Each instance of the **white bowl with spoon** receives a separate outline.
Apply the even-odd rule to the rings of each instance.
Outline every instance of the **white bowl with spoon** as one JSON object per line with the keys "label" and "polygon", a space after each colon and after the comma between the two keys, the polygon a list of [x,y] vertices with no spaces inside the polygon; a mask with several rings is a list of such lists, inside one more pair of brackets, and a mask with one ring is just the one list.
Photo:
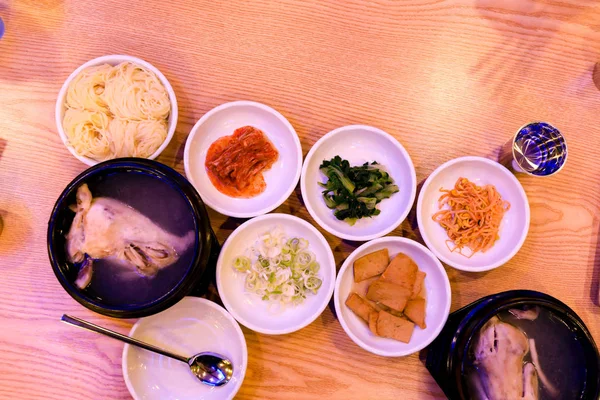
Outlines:
{"label": "white bowl with spoon", "polygon": [[[132,327],[130,337],[80,319],[66,315],[61,318],[63,322],[125,342],[122,365],[125,382],[134,399],[161,399],[175,397],[181,399],[195,399],[199,396],[206,400],[217,399],[232,399],[237,392],[244,378],[247,362],[247,351],[244,337],[236,321],[219,306],[205,299],[193,297],[186,297],[175,306],[161,313],[140,320]],[[199,349],[206,350],[188,357]]]}
{"label": "white bowl with spoon", "polygon": [[175,398],[183,400],[189,400],[201,398],[207,400],[226,400],[233,399],[241,386],[245,376],[248,358],[246,342],[238,323],[220,306],[206,299],[194,297],[185,297],[182,301],[162,312],[139,320],[133,327],[130,333],[132,337],[155,344],[165,349],[181,355],[191,355],[202,351],[219,353],[231,361],[233,369],[230,381],[222,386],[210,386],[199,381],[197,376],[182,362],[127,345],[123,349],[122,363],[124,379],[131,394],[135,400],[161,400],[167,398]]}

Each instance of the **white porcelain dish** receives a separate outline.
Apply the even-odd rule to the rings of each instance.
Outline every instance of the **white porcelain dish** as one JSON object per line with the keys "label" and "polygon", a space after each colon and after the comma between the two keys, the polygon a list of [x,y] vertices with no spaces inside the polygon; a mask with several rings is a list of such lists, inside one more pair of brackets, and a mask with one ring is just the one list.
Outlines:
{"label": "white porcelain dish", "polygon": [[[414,202],[417,184],[414,166],[406,150],[394,137],[377,128],[361,125],[350,125],[333,130],[317,141],[308,153],[304,162],[301,179],[301,189],[304,202],[310,214],[321,227],[330,233],[342,239],[357,241],[367,241],[387,234],[397,227],[407,216]],[[327,207],[322,196],[322,188],[317,183],[327,181],[327,177],[319,171],[319,167],[324,160],[329,160],[337,155],[348,160],[352,166],[361,165],[366,162],[376,161],[385,167],[399,188],[399,192],[394,194],[391,198],[383,200],[377,206],[381,211],[380,215],[370,218],[362,218],[352,226],[336,218],[332,210]]]}
{"label": "white porcelain dish", "polygon": [[88,166],[92,166],[100,163],[97,160],[78,154],[69,143],[62,123],[66,109],[65,100],[68,88],[73,79],[83,70],[90,67],[104,64],[117,65],[123,62],[129,62],[140,65],[154,73],[165,87],[168,93],[171,105],[171,109],[167,123],[167,137],[161,145],[148,159],[155,159],[168,145],[174,135],[178,118],[178,109],[176,97],[173,89],[166,77],[155,67],[149,63],[136,57],[125,55],[108,55],[93,59],[85,63],[72,72],[62,86],[58,96],[55,108],[55,121],[59,135],[64,144],[73,156]]}
{"label": "white porcelain dish", "polygon": [[[297,217],[285,214],[269,214],[251,219],[238,227],[229,237],[224,244],[218,259],[216,270],[216,276],[218,291],[225,306],[238,322],[250,329],[265,334],[284,334],[296,331],[306,326],[315,320],[323,311],[331,299],[335,283],[335,275],[336,267],[332,251],[328,243],[320,232],[309,223]],[[322,285],[316,295],[310,294],[300,305],[291,305],[279,310],[273,308],[270,302],[262,300],[259,295],[245,291],[245,274],[234,271],[233,264],[235,258],[243,254],[248,247],[253,245],[264,234],[279,225],[285,232],[288,238],[296,237],[308,240],[309,244],[309,250],[315,254],[316,260],[320,265],[319,275],[322,280]]]}
{"label": "white porcelain dish", "polygon": [[[220,213],[231,217],[248,218],[268,213],[279,206],[290,196],[298,182],[302,164],[302,151],[299,139],[292,125],[278,112],[272,108],[260,103],[248,101],[235,101],[218,106],[207,113],[195,124],[186,142],[184,154],[184,164],[186,176],[192,183],[206,204]],[[233,198],[218,191],[211,182],[205,168],[206,155],[211,144],[220,137],[232,135],[236,129],[248,125],[262,130],[278,150],[279,158],[270,169],[263,173],[266,183],[266,188],[264,192],[252,198]]]}
{"label": "white porcelain dish", "polygon": [[[530,209],[526,194],[518,179],[503,166],[491,160],[480,157],[462,157],[447,162],[436,169],[426,180],[421,190],[417,205],[417,218],[420,233],[429,249],[443,262],[459,270],[474,272],[487,271],[498,267],[509,261],[520,249],[527,235],[530,222]],[[479,252],[468,258],[456,252],[451,252],[446,243],[448,239],[446,231],[436,222],[432,220],[432,216],[439,210],[438,200],[441,195],[440,188],[452,189],[459,177],[463,177],[480,186],[490,184],[494,185],[504,200],[510,202],[510,209],[505,213],[500,226],[499,234],[500,238],[493,247],[484,253]]]}
{"label": "white porcelain dish", "polygon": [[[357,248],[345,261],[337,276],[334,298],[336,314],[344,330],[353,341],[367,351],[383,356],[394,357],[405,356],[420,351],[428,345],[438,336],[446,322],[449,314],[451,302],[451,289],[448,277],[444,268],[438,259],[424,246],[412,240],[399,237],[384,237],[366,243]],[[369,281],[355,284],[353,276],[353,267],[354,261],[362,256],[387,247],[391,259],[399,253],[404,253],[413,259],[420,270],[427,274],[425,279],[426,301],[426,329],[415,327],[410,343],[405,343],[395,340],[376,336],[370,331],[366,322],[356,315],[344,303],[352,291],[363,295],[367,288]]]}
{"label": "white porcelain dish", "polygon": [[200,382],[191,372],[188,366],[184,363],[125,344],[123,351],[122,362],[124,379],[132,397],[136,400],[165,400],[169,399],[188,400],[224,400],[233,399],[243,382],[247,366],[247,348],[244,336],[237,322],[220,306],[206,299],[194,297],[185,297],[179,303],[160,313],[139,320],[131,329],[130,336],[184,356],[191,356],[204,351],[210,351],[222,354],[231,360],[234,370],[232,380],[222,387],[210,387]]}

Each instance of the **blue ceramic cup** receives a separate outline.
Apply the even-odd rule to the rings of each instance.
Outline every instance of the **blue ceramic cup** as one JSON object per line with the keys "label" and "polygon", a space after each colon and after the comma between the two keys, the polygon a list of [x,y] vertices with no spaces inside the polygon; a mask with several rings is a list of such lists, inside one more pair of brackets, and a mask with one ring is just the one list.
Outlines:
{"label": "blue ceramic cup", "polygon": [[564,137],[558,129],[548,123],[542,122],[531,122],[521,127],[511,139],[505,144],[501,150],[499,159],[501,163],[516,172],[520,172],[535,176],[549,176],[554,174],[561,170],[566,163],[568,153],[566,141]]}

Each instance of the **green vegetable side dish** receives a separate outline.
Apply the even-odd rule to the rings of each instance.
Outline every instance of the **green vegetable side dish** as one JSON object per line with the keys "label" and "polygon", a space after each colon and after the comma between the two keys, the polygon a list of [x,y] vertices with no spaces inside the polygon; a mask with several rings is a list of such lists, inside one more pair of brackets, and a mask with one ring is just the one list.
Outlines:
{"label": "green vegetable side dish", "polygon": [[257,294],[265,301],[270,301],[281,305],[292,304],[298,304],[304,301],[308,294],[316,294],[323,283],[318,274],[320,266],[314,253],[309,250],[309,242],[302,238],[286,238],[282,229],[276,228],[260,237],[256,244],[249,249],[249,256],[237,256],[233,263],[234,270],[245,274],[245,289],[249,292]]}
{"label": "green vegetable side dish", "polygon": [[399,190],[390,175],[375,161],[369,164],[368,162],[360,166],[351,167],[348,161],[342,159],[339,155],[329,160],[324,160],[320,167],[321,172],[328,177],[328,181],[324,183],[318,182],[324,188],[323,197],[328,208],[332,209],[337,219],[342,220],[353,226],[359,218],[372,217],[380,214],[380,210],[375,206],[382,200],[390,197]]}

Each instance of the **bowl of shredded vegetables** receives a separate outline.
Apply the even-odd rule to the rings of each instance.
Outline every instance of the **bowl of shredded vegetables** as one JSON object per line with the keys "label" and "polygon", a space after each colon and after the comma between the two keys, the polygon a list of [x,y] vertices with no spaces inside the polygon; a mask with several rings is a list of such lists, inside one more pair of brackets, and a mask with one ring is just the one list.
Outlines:
{"label": "bowl of shredded vegetables", "polygon": [[311,224],[295,216],[284,214],[269,214],[246,221],[232,233],[224,244],[217,263],[216,276],[218,292],[225,307],[239,323],[257,332],[268,334],[284,334],[293,332],[306,326],[315,320],[322,312],[330,301],[334,289],[336,268],[332,250],[323,235]]}
{"label": "bowl of shredded vegetables", "polygon": [[494,269],[506,263],[516,254],[523,244],[528,232],[530,220],[530,210],[526,193],[517,178],[508,170],[497,162],[481,157],[462,157],[447,162],[440,166],[427,178],[421,190],[417,204],[417,218],[420,233],[427,246],[441,261],[459,270],[478,272]]}

